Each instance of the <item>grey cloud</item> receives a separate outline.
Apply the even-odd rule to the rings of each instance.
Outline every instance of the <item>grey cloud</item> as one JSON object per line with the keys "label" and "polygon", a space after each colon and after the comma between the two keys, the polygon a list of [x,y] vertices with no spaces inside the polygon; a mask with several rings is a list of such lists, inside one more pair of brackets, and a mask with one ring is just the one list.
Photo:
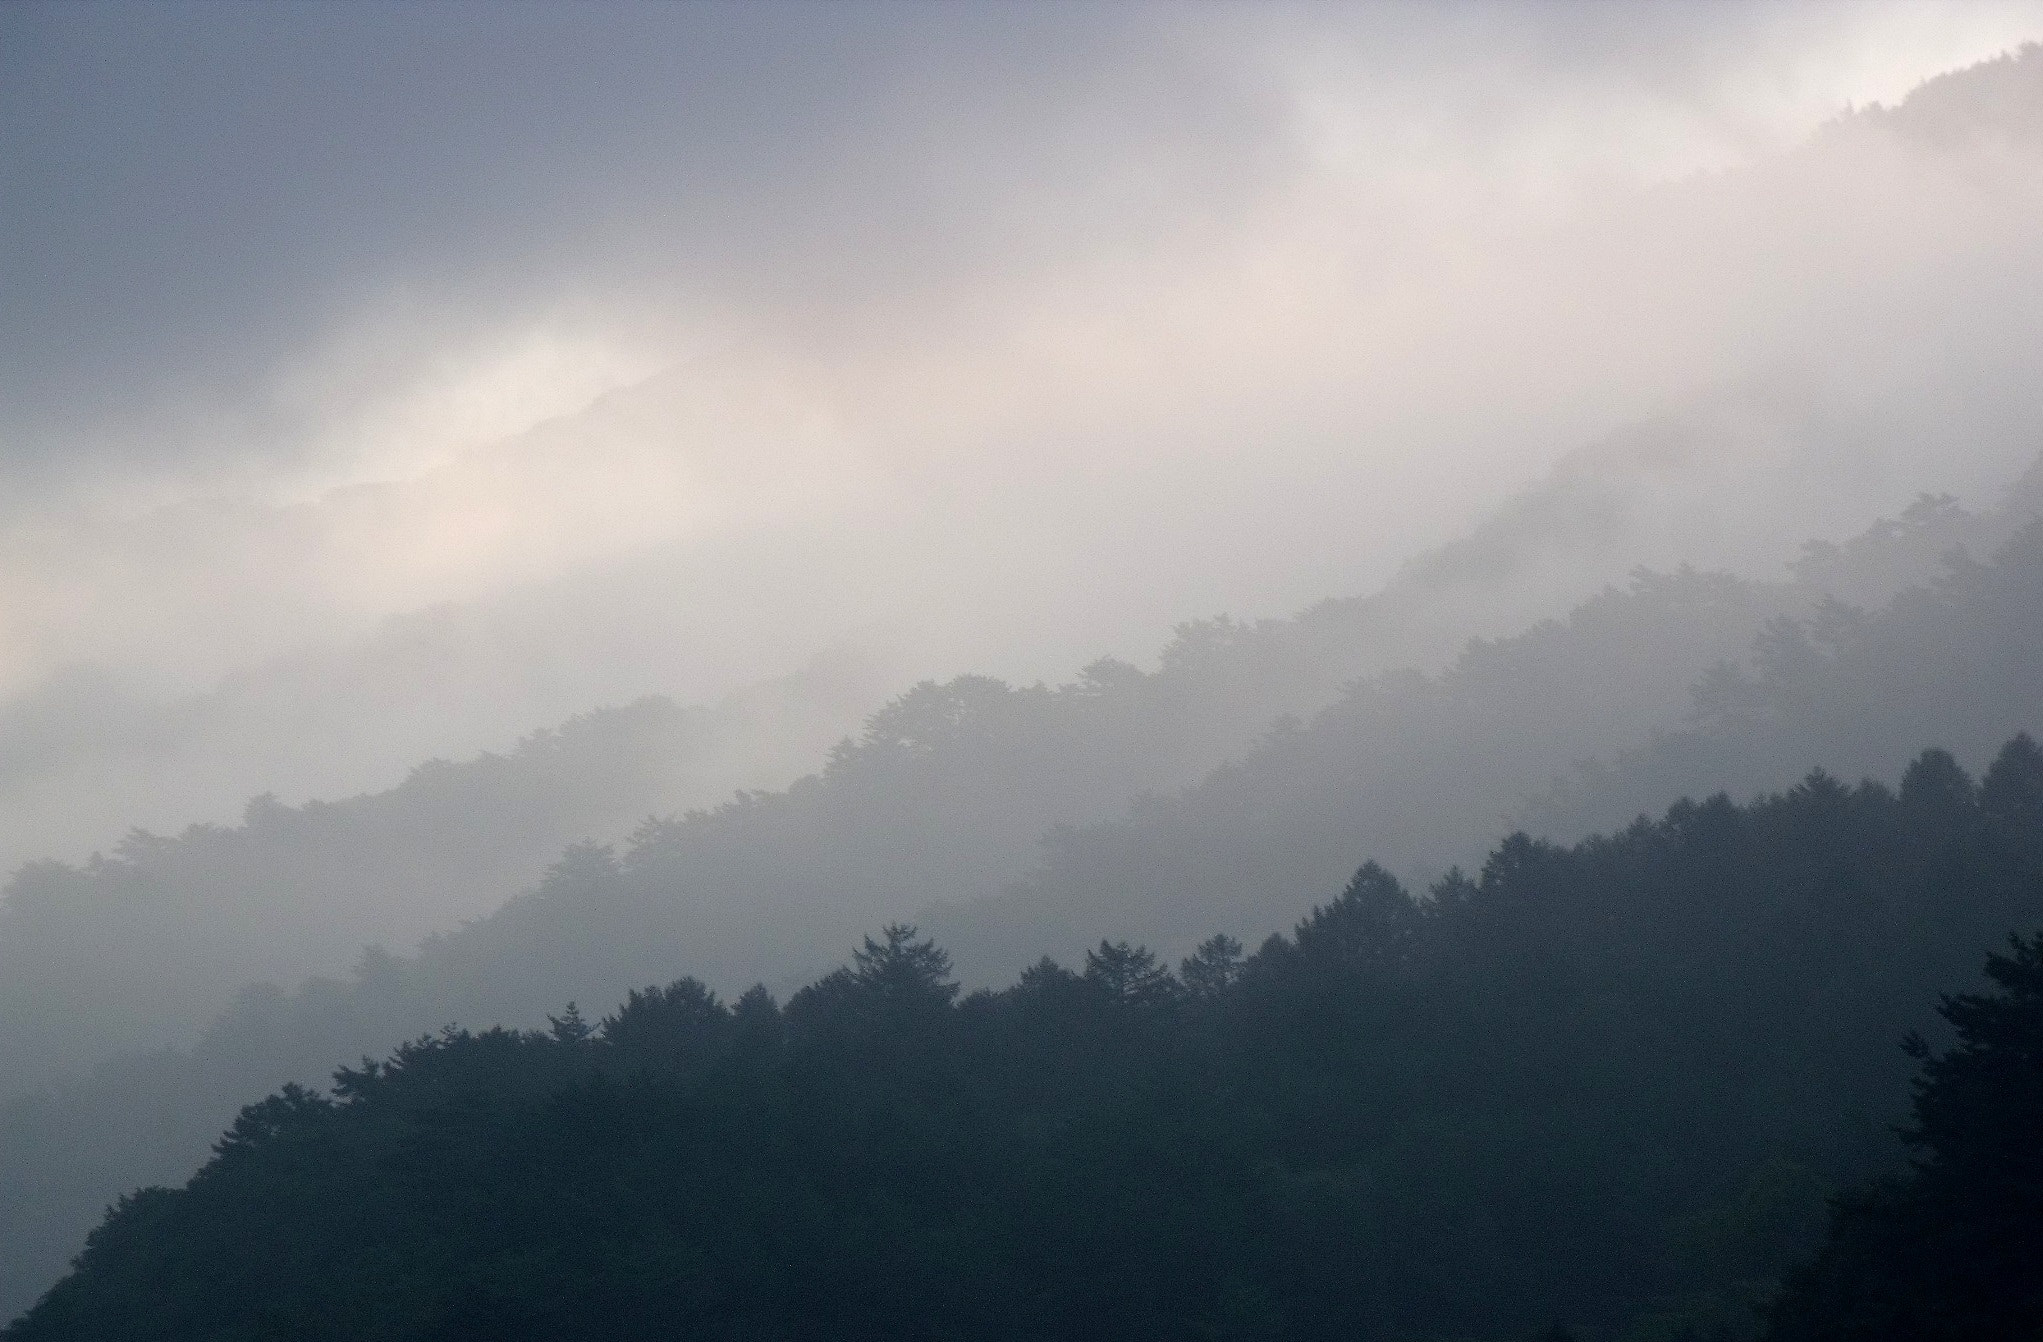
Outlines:
{"label": "grey cloud", "polygon": [[921,295],[976,274],[1027,274],[1054,259],[1142,248],[1188,219],[1230,220],[1300,165],[1291,65],[1330,70],[1348,98],[1437,156],[1541,126],[1558,99],[1695,109],[1726,105],[1725,67],[1865,20],[1838,8],[1747,5],[1102,6],[1069,4],[271,5],[16,4],[0,14],[0,202],[0,295],[10,316],[0,330],[0,448],[17,471],[51,450],[151,460],[222,449],[198,407],[234,403],[245,442],[276,451],[302,428],[260,396],[269,362],[317,337],[336,314],[411,292],[479,324],[588,292],[786,316],[806,338],[845,340]]}
{"label": "grey cloud", "polygon": [[[133,699],[139,758],[151,723],[265,668],[358,655],[359,712],[337,708],[288,751],[268,749],[269,717],[212,733],[239,752],[197,795],[134,794],[152,824],[231,814],[233,795],[393,782],[404,760],[504,743],[552,717],[654,690],[710,699],[851,641],[910,676],[976,670],[1056,680],[1101,651],[1146,657],[1181,618],[1277,612],[1383,581],[1405,557],[1452,537],[1580,443],[1771,379],[1804,398],[1768,401],[1720,448],[1712,488],[1735,498],[1742,469],[1793,478],[1724,528],[1669,508],[1694,556],[1764,573],[1811,534],[1841,535],[1926,488],[1984,497],[2034,448],[2018,353],[2043,326],[2007,278],[2036,272],[2034,161],[1902,146],[1870,119],[1822,148],[1714,177],[1686,171],[1756,134],[1799,136],[1835,86],[1883,91],[1892,69],[1812,76],[1864,46],[1904,71],[2000,27],[1935,38],[1911,6],[465,6],[15,6],[2,11],[0,120],[32,133],[0,137],[1,377],[3,694],[56,678]],[[562,313],[633,349],[630,372],[563,379],[523,420],[460,411],[547,377],[513,362],[470,387],[490,350]],[[1498,593],[1476,625],[1500,633],[1634,562],[1681,557],[1640,534]],[[381,652],[384,622],[443,607],[484,631],[428,668]],[[40,804],[53,814],[129,747],[105,743]],[[425,712],[466,675],[496,688],[468,715]],[[39,498],[37,472],[82,480],[61,507]],[[184,472],[200,484],[154,497],[151,476]]]}
{"label": "grey cloud", "polygon": [[[1130,134],[1201,134],[1203,91],[1169,89],[1173,72],[1139,60],[1141,16],[1103,7],[735,5],[546,7],[453,4],[429,6],[11,6],[0,121],[24,131],[0,141],[9,318],[4,332],[13,454],[32,450],[29,433],[108,400],[142,410],[168,386],[240,376],[362,293],[409,286],[456,295],[471,305],[527,302],[550,291],[643,280],[650,252],[685,292],[727,303],[737,294],[815,308],[816,298],[919,282],[958,263],[946,250],[1006,246],[1018,229],[988,239],[958,196],[962,174],[1044,196],[1038,219],[1058,210],[1060,154],[1110,160]],[[1147,127],[1096,114],[1109,84],[1123,111],[1147,101]]]}

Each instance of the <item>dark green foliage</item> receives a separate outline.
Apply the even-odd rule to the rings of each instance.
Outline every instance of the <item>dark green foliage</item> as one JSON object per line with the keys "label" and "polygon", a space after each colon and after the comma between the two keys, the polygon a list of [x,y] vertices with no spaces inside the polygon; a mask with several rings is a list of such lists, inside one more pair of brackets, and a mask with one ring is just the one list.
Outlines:
{"label": "dark green foliage", "polygon": [[1162,1005],[1177,995],[1181,986],[1149,950],[1120,942],[1102,941],[1096,950],[1087,951],[1083,979],[1115,1002],[1136,1006]]}
{"label": "dark green foliage", "polygon": [[[26,1306],[121,1187],[186,1178],[240,1095],[258,1093],[454,1019],[536,1025],[564,1001],[611,1002],[635,986],[686,971],[728,992],[760,979],[784,992],[816,976],[863,930],[911,916],[953,953],[967,985],[1002,982],[1047,951],[1072,963],[1102,940],[1144,943],[1176,961],[1217,930],[1245,939],[1299,916],[1368,854],[1405,874],[1476,860],[1515,809],[1575,759],[1610,757],[1682,713],[1694,678],[1718,659],[1741,658],[1768,617],[1812,610],[1825,591],[1876,604],[1962,542],[1984,555],[2035,509],[2030,501],[1988,520],[1931,504],[1803,565],[1796,583],[1760,583],[1709,573],[1644,574],[1516,637],[1462,646],[1475,621],[1460,584],[1516,551],[1414,569],[1375,597],[1326,603],[1293,620],[1187,625],[1153,674],[1103,661],[1063,688],[1011,687],[971,675],[902,694],[819,773],[779,793],[750,792],[717,809],[647,823],[615,851],[573,850],[530,892],[405,956],[370,952],[342,979],[306,979],[267,951],[313,944],[273,919],[331,915],[351,928],[368,892],[414,919],[449,893],[479,912],[540,868],[567,835],[622,833],[614,818],[670,808],[676,781],[738,738],[670,704],[599,715],[503,759],[428,769],[392,793],[333,806],[255,807],[242,828],[135,841],[92,868],[32,867],[11,885],[0,918],[0,1313]],[[1780,787],[1816,760],[1846,771],[1885,770],[1921,741],[1946,741],[1967,763],[2043,713],[2043,647],[2029,637],[2043,549],[2032,544],[1960,570],[1962,581],[1858,617],[1831,606],[1810,637],[1834,651],[1746,737],[1686,741],[1673,764],[1533,827],[1564,837],[1612,826],[1683,794]],[[233,1000],[188,1050],[126,1054],[85,1075],[110,1050],[187,1036]],[[238,990],[248,975],[272,975],[285,989]],[[1453,664],[1438,676],[1383,669]]]}
{"label": "dark green foliage", "polygon": [[2043,750],[2027,734],[2021,734],[2005,747],[1985,776],[1980,793],[1981,804],[1990,817],[2012,828],[2020,826],[2043,827]]}
{"label": "dark green foliage", "polygon": [[[2043,933],[1989,959],[1986,971],[1998,992],[1947,997],[1940,1011],[1957,1036],[1955,1045],[1939,1054],[1913,1036],[1908,1051],[1923,1063],[1915,1088],[1913,1123],[1902,1134],[1915,1157],[1912,1172],[1839,1200],[1828,1243],[1812,1262],[1795,1273],[1774,1311],[1770,1342],[1952,1342],[2043,1337]],[[2031,744],[2015,767],[2034,759]]]}
{"label": "dark green foliage", "polygon": [[1186,991],[1195,998],[1208,999],[1219,996],[1239,979],[1245,957],[1244,949],[1238,940],[1223,933],[1217,934],[1201,943],[1193,953],[1181,962],[1180,976]]}
{"label": "dark green foliage", "polygon": [[[1876,1172],[1906,1095],[1905,1062],[1892,1047],[2008,928],[2043,921],[2043,849],[2033,808],[2038,752],[2018,739],[1978,787],[1940,751],[1919,757],[1898,792],[1821,776],[1747,807],[1717,797],[1571,848],[1516,837],[1419,898],[1375,865],[1256,954],[1212,937],[1173,974],[1143,947],[1104,940],[1076,973],[1045,959],[1003,991],[960,995],[945,954],[911,927],[892,925],[782,1007],[760,988],[727,1005],[694,980],[636,991],[594,1028],[571,1006],[542,1031],[445,1031],[338,1074],[330,1097],[289,1087],[243,1113],[187,1188],[136,1193],[109,1213],[69,1276],[6,1334],[7,1341],[278,1338],[1189,1339],[1750,1338],[1781,1268],[1816,1245],[1826,1193]],[[1958,1045],[1930,1059],[1911,1131],[1924,1171],[1839,1222],[1881,1226],[1893,1207],[1978,1207],[2035,1231],[2038,1091],[2033,1041],[2043,1002],[2043,937],[1993,964],[2003,994],[1947,1002]],[[1805,1294],[1868,1263],[1834,1246],[1799,1282]]]}

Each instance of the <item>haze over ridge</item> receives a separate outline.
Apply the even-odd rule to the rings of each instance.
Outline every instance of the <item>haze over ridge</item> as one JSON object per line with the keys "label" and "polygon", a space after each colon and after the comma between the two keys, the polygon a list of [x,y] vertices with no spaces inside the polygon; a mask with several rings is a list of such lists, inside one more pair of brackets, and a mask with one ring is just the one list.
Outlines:
{"label": "haze over ridge", "polygon": [[[450,1019],[537,1020],[565,996],[590,998],[683,968],[724,978],[749,968],[809,966],[892,904],[971,889],[974,873],[944,864],[946,846],[995,863],[1014,837],[1008,765],[1035,760],[1076,774],[1036,779],[1057,797],[1093,776],[1083,760],[1055,760],[1074,726],[1085,744],[1117,752],[1142,732],[1146,692],[1190,689],[1234,658],[1304,627],[1277,622],[1190,641],[1175,672],[1153,678],[1107,663],[1056,695],[973,678],[904,695],[824,777],[677,824],[648,826],[617,856],[583,845],[569,851],[540,888],[407,960],[372,951],[345,981],[313,979],[291,994],[266,985],[244,993],[193,1048],[129,1054],[0,1110],[0,1181],[0,1296],[15,1298],[54,1268],[112,1189],[181,1176],[224,1120],[226,1097],[301,1077]],[[1640,725],[1610,719],[1668,711],[1670,646],[1723,654],[1770,609],[1808,609],[1809,591],[1692,572],[1639,579],[1517,639],[1471,646],[1448,676],[1390,675],[1357,685],[1311,723],[1279,725],[1246,761],[1184,794],[1138,806],[1131,819],[1060,837],[1039,874],[1000,898],[925,911],[936,931],[982,974],[1101,934],[1132,934],[1169,946],[1191,926],[1252,924],[1304,906],[1359,853],[1431,841],[1457,847],[1482,814],[1568,755],[1554,745],[1617,739]],[[1950,575],[1867,614],[1823,600],[1810,617],[1761,637],[1756,694],[1731,690],[1768,712],[1767,739],[1799,743],[1717,760],[1703,786],[1783,783],[1806,758],[1849,758],[1938,732],[1974,751],[1995,732],[2043,719],[2036,597],[2043,589],[2043,520],[2036,520],[2040,468],[2017,500],[2029,519],[1975,516],[1931,500],[1841,549],[1812,550],[1797,579],[1820,584],[1918,572],[1946,540],[1988,545],[2017,528],[1984,565],[1955,552]],[[247,833],[262,843],[292,835],[293,816],[252,810]],[[17,889],[41,912],[63,912],[62,887]],[[1817,779],[1794,798],[1846,796],[1840,783]],[[1723,679],[1704,677],[1696,702],[1723,705]],[[58,969],[65,993],[83,986],[46,957],[19,968]],[[57,998],[43,984],[34,1007],[46,1021]],[[10,972],[0,983],[37,989],[37,975]]]}
{"label": "haze over ridge", "polygon": [[[1354,884],[1426,919],[1473,888],[1449,867],[1521,863],[1672,804],[1666,822],[1583,843],[1584,860],[1700,833],[1757,791],[1750,815],[1931,815],[1966,832],[1989,755],[2032,815],[2043,718],[2043,234],[2043,4],[1066,6],[1062,5],[0,7],[0,139],[0,993],[0,1318],[49,1284],[109,1198],[190,1174],[239,1103],[454,1023],[578,1032],[549,1018],[689,974],[720,993],[793,997],[882,925],[911,919],[948,949],[965,994],[1052,957],[1177,956],[1216,931],[1257,938]],[[1680,887],[1636,907],[1620,878],[1589,903],[1681,956]],[[1939,925],[1939,973],[1892,979],[1924,993],[1978,962],[1971,925]],[[1825,878],[1791,888],[1826,929],[1871,925]],[[1905,961],[1937,901],[1877,918]],[[1866,988],[1825,932],[1819,988]],[[1975,908],[1980,925],[2034,908],[2019,881]],[[1879,847],[1906,866],[1911,835],[1879,821]],[[1571,935],[1535,902],[1520,932]],[[1731,1002],[1753,983],[1703,974]]]}
{"label": "haze over ridge", "polygon": [[[580,248],[579,297],[494,326],[436,333],[453,295],[416,267],[399,296],[270,363],[238,410],[205,410],[194,379],[147,469],[89,453],[72,478],[109,487],[92,499],[53,484],[9,505],[11,734],[65,752],[90,723],[79,767],[15,779],[13,859],[108,844],[124,827],[232,817],[248,795],[335,796],[391,783],[420,758],[500,747],[539,724],[653,691],[700,703],[785,674],[836,644],[875,669],[821,714],[816,743],[902,683],[971,670],[1058,681],[1104,650],[1141,660],[1177,622],[1221,610],[1275,614],[1388,579],[1401,559],[1451,537],[1574,445],[1739,388],[1722,420],[1761,470],[1768,438],[1822,438],[1846,469],[1759,492],[1810,524],[1720,547],[1745,572],[1774,571],[1763,543],[1842,537],[1926,489],[1984,502],[2034,447],[2014,357],[2037,320],[2022,299],[2035,245],[2019,230],[2034,138],[2020,100],[1976,95],[1937,116],[1863,112],[1779,160],[1845,74],[1893,100],[1917,78],[1864,53],[1963,61],[2030,32],[2019,6],[1939,26],[1902,8],[1868,20],[1859,56],[1839,33],[1757,16],[1662,19],[1727,65],[1663,70],[1647,35],[1605,26],[1566,62],[1588,82],[1553,96],[1554,36],[1514,20],[1360,20],[1305,8],[1224,32],[1161,9],[1114,22],[998,30],[1071,55],[1075,101],[1054,123],[1107,135],[1045,140],[983,199],[955,156],[916,159],[942,217],[858,219],[808,237],[804,276],[848,246],[870,268],[804,295],[780,287],[749,316],[627,341],[713,270],[676,270],[645,237]],[[941,106],[996,30],[961,19],[892,108],[851,123],[876,164],[894,161],[906,109]],[[1618,552],[1523,584],[1476,631],[1503,632],[1636,563],[1711,556]],[[1601,142],[1579,135],[1581,86],[1610,98],[1620,59],[1644,58],[1637,95],[1667,142]],[[1792,114],[1739,112],[1735,91],[1800,41],[1818,53]],[[1374,47],[1421,60],[1451,94],[1419,116]],[[156,719],[203,701],[225,715],[207,747],[165,745]],[[651,302],[623,320],[588,266],[629,264]],[[745,21],[697,37],[759,52],[785,37]],[[1795,312],[1723,305],[1723,293],[1776,293],[1794,273]],[[908,60],[880,16],[857,29],[872,60]],[[733,259],[719,302],[766,282]],[[1256,543],[1275,526],[1315,538],[1295,551]],[[968,221],[1029,218],[1025,233],[978,234]],[[1485,78],[1521,120],[1472,97]],[[1996,66],[2025,89],[2034,60]],[[1940,461],[1908,457],[1936,429]],[[1931,331],[1941,356],[1911,357]]]}

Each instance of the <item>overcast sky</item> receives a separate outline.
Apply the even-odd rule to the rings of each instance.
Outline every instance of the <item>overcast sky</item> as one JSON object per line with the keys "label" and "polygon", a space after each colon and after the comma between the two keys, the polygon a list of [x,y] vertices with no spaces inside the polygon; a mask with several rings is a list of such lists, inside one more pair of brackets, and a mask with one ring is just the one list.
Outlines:
{"label": "overcast sky", "polygon": [[[1898,98],[1917,80],[2039,33],[2037,5],[1735,4],[1307,6],[972,5],[14,4],[0,17],[0,190],[4,190],[4,452],[14,468],[76,470],[82,458],[163,468],[238,451],[279,463],[331,438],[334,403],[375,399],[451,344],[482,346],[473,357],[543,367],[566,402],[669,356],[682,332],[743,322],[819,342],[856,342],[872,325],[991,283],[1108,262],[1196,231],[1242,228],[1258,202],[1308,176],[1352,181],[1397,216],[1452,188],[1557,199],[1602,181],[1685,173],[1785,143],[1851,102]],[[475,412],[511,427],[546,399],[525,391],[523,405]],[[552,321],[572,328],[538,349],[529,328]]]}
{"label": "overcast sky", "polygon": [[[1894,166],[1865,150],[1830,183],[1769,167],[1850,106],[1899,99],[1923,79],[2043,37],[2043,4],[1112,5],[1108,4],[441,4],[8,4],[0,25],[0,718],[82,669],[130,697],[203,696],[298,658],[379,659],[380,704],[449,690],[487,660],[494,712],[416,713],[354,772],[229,768],[221,792],[367,785],[405,760],[500,743],[556,714],[650,689],[713,696],[850,641],[883,647],[901,676],[967,670],[1058,676],[1098,652],[1148,657],[1174,621],[1221,610],[1263,616],[1375,583],[1588,440],[1869,333],[1864,367],[1903,359],[1960,304],[2019,302],[1986,268],[2033,254],[2030,170]],[[483,631],[433,669],[377,651],[392,625],[441,611]],[[1999,447],[1948,467],[1869,476],[1889,497],[1937,479],[1983,489],[2011,457]]]}

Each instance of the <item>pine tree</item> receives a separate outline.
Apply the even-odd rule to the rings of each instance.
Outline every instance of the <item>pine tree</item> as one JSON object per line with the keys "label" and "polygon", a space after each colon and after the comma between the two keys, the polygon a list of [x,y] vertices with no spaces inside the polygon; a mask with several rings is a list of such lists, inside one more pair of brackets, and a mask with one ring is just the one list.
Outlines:
{"label": "pine tree", "polygon": [[2030,939],[2013,939],[2010,954],[1990,956],[1985,970],[1998,992],[1946,997],[1939,1011],[1955,1030],[1956,1043],[1939,1055],[1917,1036],[1906,1046],[1921,1062],[1910,1125],[1902,1135],[1915,1156],[1911,1175],[1846,1198],[1837,1207],[1830,1242],[1814,1261],[1795,1274],[1774,1313],[1773,1342],[1827,1339],[1908,1339],[1929,1342],[2043,1337],[2043,1074],[2043,932]]}
{"label": "pine tree", "polygon": [[1178,993],[1179,985],[1168,969],[1147,948],[1132,946],[1125,941],[1111,942],[1103,940],[1096,950],[1089,950],[1086,955],[1085,980],[1103,990],[1115,1001],[1133,1004],[1153,1004],[1170,1000]]}

